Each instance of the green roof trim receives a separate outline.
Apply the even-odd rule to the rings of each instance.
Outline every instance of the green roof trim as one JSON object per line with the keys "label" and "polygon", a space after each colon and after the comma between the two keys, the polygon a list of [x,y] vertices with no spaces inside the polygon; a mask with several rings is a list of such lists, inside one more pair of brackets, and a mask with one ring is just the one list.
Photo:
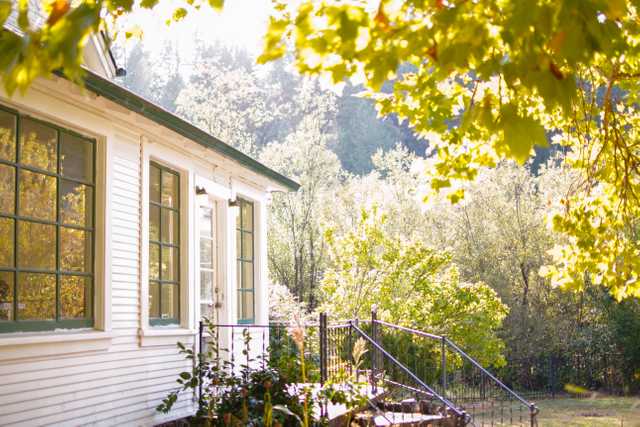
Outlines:
{"label": "green roof trim", "polygon": [[300,184],[268,167],[179,117],[157,105],[137,95],[113,82],[87,70],[84,81],[87,89],[96,94],[110,100],[159,124],[205,147],[213,150],[224,156],[236,161],[247,168],[280,184],[292,191],[296,191],[300,188]]}

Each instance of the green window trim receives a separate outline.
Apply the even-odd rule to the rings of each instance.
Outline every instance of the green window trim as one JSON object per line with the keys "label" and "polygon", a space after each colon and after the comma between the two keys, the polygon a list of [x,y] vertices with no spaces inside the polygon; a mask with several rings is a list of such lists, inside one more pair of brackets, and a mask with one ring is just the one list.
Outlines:
{"label": "green window trim", "polygon": [[[237,278],[238,324],[250,324],[255,323],[255,216],[254,203],[238,197],[239,211],[236,229],[237,239]],[[250,316],[243,315],[248,311],[245,306],[246,296],[249,296],[250,304]],[[251,279],[249,284],[244,272],[247,265],[250,265],[250,275]],[[246,244],[247,239],[250,243],[250,251]]]}
{"label": "green window trim", "polygon": [[[3,296],[0,292],[0,304],[10,304],[10,310],[4,313],[7,319],[0,318],[0,333],[46,331],[61,329],[92,328],[94,324],[95,285],[96,167],[96,140],[72,131],[21,113],[13,109],[0,105],[0,114],[14,119],[13,136],[8,158],[0,154],[0,168],[12,170],[13,180],[8,184],[13,190],[13,213],[0,209],[0,218],[13,229],[12,237],[13,241],[12,262],[0,265],[0,275],[10,278],[11,284],[4,282],[11,290],[11,302],[2,302]],[[18,235],[23,226],[25,231],[32,227],[53,228],[55,236],[49,244],[55,244],[54,265],[44,267],[24,265],[20,255],[21,250],[27,251]],[[54,132],[55,158],[45,156],[45,161],[49,163],[49,167],[39,167],[22,159],[22,151],[33,145],[37,150],[46,149],[46,144],[37,140],[23,143],[25,123]],[[28,201],[23,213],[21,205],[21,185],[28,176],[55,184],[55,191],[51,192],[54,215],[47,218],[37,218],[47,210],[40,205],[28,206],[34,201]],[[38,310],[21,302],[24,289],[20,288],[38,275],[56,277],[49,295],[42,279],[32,281],[31,287],[45,296],[34,303],[46,304],[51,310],[51,318],[41,319],[21,318],[21,311]],[[79,267],[67,259],[65,267],[61,259],[61,234],[66,235],[68,239],[82,242],[84,249],[81,256],[82,263]],[[72,162],[67,165],[70,169],[67,173],[63,164],[63,156],[72,152],[64,151],[78,142],[84,151],[80,151],[83,176],[73,175]],[[71,202],[63,199],[63,194],[67,196],[78,196],[82,209],[74,214],[81,216],[83,224],[73,224],[70,212],[63,212]],[[63,187],[74,186],[73,192],[64,194]],[[64,315],[63,311],[71,309],[75,313],[75,317]],[[77,290],[82,288],[81,303],[73,298],[78,296]],[[66,293],[61,291],[63,285],[71,287]],[[64,308],[63,298],[71,297],[71,303],[67,300]],[[24,301],[33,303],[33,298],[24,297]],[[90,174],[86,170],[90,161]],[[72,252],[63,253],[68,258]],[[7,147],[0,142],[0,149]],[[39,259],[33,263],[42,263]],[[76,194],[79,188],[84,189]]]}
{"label": "green window trim", "polygon": [[[149,170],[149,256],[149,326],[179,325],[181,309],[180,305],[181,285],[181,273],[180,269],[181,253],[181,213],[180,174],[176,171],[151,160]],[[165,176],[173,177],[175,186],[171,204],[163,201],[165,187],[164,180]],[[169,314],[165,317],[163,311],[163,301],[166,297],[162,294],[165,289],[173,289],[170,295],[173,314]],[[157,239],[152,234],[153,221],[151,212],[155,209],[158,213],[157,218]],[[169,234],[173,231],[174,236],[169,240],[165,239],[165,213],[174,220],[167,222]],[[157,248],[157,277],[152,274],[154,261],[151,257],[152,248]],[[154,170],[157,170],[158,184],[157,194],[158,200],[153,200]],[[164,268],[164,253],[170,253],[172,261],[170,267]],[[164,278],[165,269],[172,277]],[[153,304],[154,292],[157,299],[157,304]],[[152,287],[157,287],[157,291],[152,292]]]}

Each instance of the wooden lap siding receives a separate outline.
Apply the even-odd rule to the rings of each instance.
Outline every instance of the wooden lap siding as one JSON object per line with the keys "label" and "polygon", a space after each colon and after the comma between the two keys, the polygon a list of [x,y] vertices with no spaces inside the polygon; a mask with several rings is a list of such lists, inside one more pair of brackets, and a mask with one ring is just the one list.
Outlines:
{"label": "wooden lap siding", "polygon": [[[111,324],[114,335],[110,348],[106,351],[70,354],[0,362],[0,426],[27,426],[32,427],[48,425],[72,426],[79,425],[152,425],[163,419],[154,409],[162,398],[175,387],[178,373],[190,369],[190,365],[177,351],[175,345],[140,347],[138,335],[140,308],[138,281],[139,253],[139,147],[137,142],[122,137],[114,145],[111,159],[112,181],[109,186],[111,206],[107,207],[111,215],[111,230],[105,234],[111,238],[111,283]],[[176,405],[169,418],[192,413],[192,396],[184,394]]]}

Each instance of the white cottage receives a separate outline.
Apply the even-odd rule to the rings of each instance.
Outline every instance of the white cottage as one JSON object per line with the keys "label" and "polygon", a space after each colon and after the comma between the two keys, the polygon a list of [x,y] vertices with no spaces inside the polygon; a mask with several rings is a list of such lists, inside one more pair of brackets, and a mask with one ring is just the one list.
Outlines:
{"label": "white cottage", "polygon": [[176,341],[194,345],[198,322],[202,315],[214,316],[220,324],[263,323],[268,322],[266,241],[267,205],[272,191],[296,191],[299,185],[190,124],[111,82],[117,69],[100,39],[92,39],[85,58],[88,70],[84,89],[61,77],[37,80],[24,96],[0,94],[0,426],[152,425],[189,415],[194,411],[193,398],[185,394],[168,416],[161,416],[154,408],[176,385],[177,374],[191,366],[177,352]]}

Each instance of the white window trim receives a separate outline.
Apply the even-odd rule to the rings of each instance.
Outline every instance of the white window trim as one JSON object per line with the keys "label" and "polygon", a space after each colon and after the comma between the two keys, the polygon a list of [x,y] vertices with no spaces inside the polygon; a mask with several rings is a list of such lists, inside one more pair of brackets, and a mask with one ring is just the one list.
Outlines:
{"label": "white window trim", "polygon": [[[219,229],[219,207],[222,202],[207,193],[205,201],[198,199],[195,215],[196,231],[195,229],[194,249],[196,260],[195,264],[196,268],[196,272],[195,277],[196,281],[195,306],[196,318],[198,321],[202,318],[201,305],[205,303],[213,304],[216,315],[216,321],[219,320],[221,307],[214,306],[221,303],[225,294],[221,290],[220,273],[223,263],[221,256],[223,251],[223,247]],[[200,255],[201,224],[200,217],[200,210],[203,208],[211,209],[213,217],[213,221],[212,225],[213,229],[213,251],[214,265],[213,269],[206,269],[213,271],[214,279],[214,287],[211,301],[205,301],[201,299],[202,292],[201,273],[202,269]],[[216,289],[219,291],[216,300]]]}
{"label": "white window trim", "polygon": [[82,353],[108,350],[111,345],[111,341],[114,336],[112,332],[98,331],[91,329],[84,330],[72,330],[63,333],[57,332],[14,333],[8,334],[0,339],[0,361],[5,361],[15,359],[25,360],[30,358],[77,353]]}
{"label": "white window trim", "polygon": [[31,109],[16,105],[3,99],[1,103],[23,114],[58,126],[96,140],[95,167],[96,173],[95,192],[94,257],[94,305],[93,309],[94,321],[93,328],[29,332],[0,333],[0,361],[10,360],[16,358],[26,358],[69,354],[81,352],[108,350],[113,336],[111,332],[111,288],[110,284],[111,264],[111,250],[110,233],[106,233],[110,226],[110,192],[106,190],[110,188],[112,172],[111,149],[111,139]]}
{"label": "white window trim", "polygon": [[[267,237],[267,204],[268,194],[260,191],[238,180],[232,180],[235,198],[241,198],[254,204],[254,324],[268,324],[269,318],[268,310],[269,306],[268,302]],[[232,259],[234,263],[232,273],[233,293],[229,299],[233,304],[232,324],[238,324],[238,311],[237,296],[238,280],[236,272],[237,252],[235,235],[236,231],[236,218],[233,216],[233,255]],[[239,215],[239,208],[234,208],[235,216]]]}
{"label": "white window trim", "polygon": [[[195,195],[194,174],[191,169],[191,160],[187,157],[181,155],[174,148],[153,142],[147,142],[143,137],[142,162],[142,172],[141,247],[140,266],[141,274],[140,293],[141,301],[140,326],[139,330],[140,346],[175,345],[177,337],[183,337],[185,341],[190,342],[186,338],[195,336],[194,308],[193,304],[194,286],[194,252],[189,244],[194,229],[193,218],[195,202]],[[149,174],[151,161],[162,164],[178,173],[180,177],[180,320],[178,325],[156,326],[151,326],[149,322],[149,254]]]}

